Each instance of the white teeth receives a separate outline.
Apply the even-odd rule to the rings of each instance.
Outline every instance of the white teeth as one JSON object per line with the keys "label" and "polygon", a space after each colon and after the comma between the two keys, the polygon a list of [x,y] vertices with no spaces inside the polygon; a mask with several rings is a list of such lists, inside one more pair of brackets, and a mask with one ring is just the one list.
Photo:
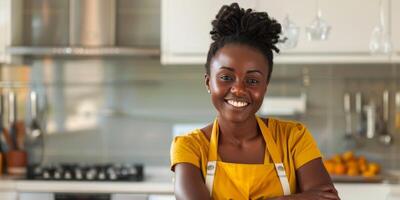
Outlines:
{"label": "white teeth", "polygon": [[248,105],[248,103],[246,102],[236,101],[232,100],[228,100],[228,103],[233,106],[236,107],[243,107]]}

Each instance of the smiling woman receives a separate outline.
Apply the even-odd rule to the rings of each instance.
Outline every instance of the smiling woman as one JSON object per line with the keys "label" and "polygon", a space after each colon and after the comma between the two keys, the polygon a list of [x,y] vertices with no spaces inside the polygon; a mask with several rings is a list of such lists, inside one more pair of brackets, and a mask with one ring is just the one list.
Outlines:
{"label": "smiling woman", "polygon": [[300,123],[280,120],[272,118],[261,118],[255,115],[262,103],[267,90],[273,66],[273,51],[280,52],[275,45],[278,41],[282,26],[264,12],[255,12],[250,9],[241,9],[237,3],[227,6],[223,6],[212,23],[213,27],[211,34],[213,41],[210,47],[206,65],[205,84],[211,96],[212,102],[217,111],[217,116],[213,123],[201,129],[197,129],[183,136],[175,137],[171,149],[171,168],[175,173],[175,195],[177,199],[305,199],[309,200],[340,199],[321,161],[321,154],[315,142],[307,128]]}

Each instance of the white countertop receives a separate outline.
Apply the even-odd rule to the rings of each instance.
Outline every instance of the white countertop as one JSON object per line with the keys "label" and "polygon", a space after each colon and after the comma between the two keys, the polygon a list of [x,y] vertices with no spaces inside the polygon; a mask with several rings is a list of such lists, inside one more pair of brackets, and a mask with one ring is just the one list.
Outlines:
{"label": "white countertop", "polygon": [[[77,181],[42,181],[22,180],[15,177],[0,176],[0,192],[53,192],[76,193],[119,193],[142,194],[160,194],[173,195],[173,185],[172,180],[173,174],[169,169],[169,167],[145,167],[145,180],[142,182],[105,182],[97,181],[93,182]],[[395,195],[400,195],[400,184],[378,183],[370,184],[372,183],[335,183],[335,185],[340,192],[345,196],[354,194],[354,191],[358,190],[358,193],[365,193],[365,191],[372,191],[376,193],[379,190],[383,194],[389,192]],[[356,198],[347,198],[350,199],[358,199]]]}
{"label": "white countertop", "polygon": [[143,182],[128,182],[94,181],[41,181],[23,180],[13,177],[0,177],[0,191],[36,192],[57,192],[102,193],[123,193],[168,194],[173,194],[173,185],[172,180],[173,174],[168,167],[145,167],[145,178]]}

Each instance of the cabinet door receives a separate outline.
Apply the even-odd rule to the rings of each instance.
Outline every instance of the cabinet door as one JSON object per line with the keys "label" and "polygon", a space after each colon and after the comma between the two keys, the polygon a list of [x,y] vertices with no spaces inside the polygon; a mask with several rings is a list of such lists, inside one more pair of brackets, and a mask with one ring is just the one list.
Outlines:
{"label": "cabinet door", "polygon": [[2,33],[2,35],[0,38],[0,63],[4,63],[9,62],[10,57],[6,54],[5,49],[6,51],[6,46],[10,45],[11,39],[11,18],[10,20],[11,14],[11,1],[9,0],[3,0],[1,1],[0,2],[0,29]]}
{"label": "cabinet door", "polygon": [[[215,17],[218,11],[222,5],[234,2],[230,0],[203,0],[199,1],[195,0],[161,0],[162,12],[162,17],[161,21],[162,25],[161,45],[162,53],[162,61],[164,64],[181,62],[186,63],[205,63],[206,56],[211,40],[209,32],[211,31],[211,22]],[[238,4],[248,7],[253,7],[257,4],[255,0],[243,0]]]}
{"label": "cabinet door", "polygon": [[[259,11],[266,11],[281,23],[288,12],[291,18],[301,29],[298,45],[296,48],[288,50],[282,49],[282,55],[277,57],[277,62],[296,62],[294,63],[305,62],[337,63],[346,62],[389,62],[389,55],[371,55],[369,51],[369,44],[373,28],[379,24],[379,0],[338,0],[334,1],[326,0],[319,0],[319,5],[322,11],[322,18],[331,26],[331,30],[328,39],[324,41],[309,41],[305,32],[305,28],[310,25],[316,17],[317,9],[317,0],[304,0],[300,1],[292,0],[252,0],[250,1],[242,0],[238,3],[245,8],[252,7]],[[222,4],[226,4],[233,1],[217,0],[204,0],[200,1],[190,0],[162,0],[162,63],[166,64],[177,63],[205,63],[206,55],[209,46],[211,42],[209,32],[211,28],[211,21],[215,16]],[[389,11],[385,13],[389,16]]]}
{"label": "cabinet door", "polygon": [[390,192],[390,187],[389,185],[381,184],[367,184],[363,183],[355,184],[347,183],[349,184],[335,184],[335,186],[341,199],[348,200],[382,200],[387,199],[388,196]]}
{"label": "cabinet door", "polygon": [[12,192],[0,191],[0,199],[3,200],[17,200],[17,194],[16,192]]}
{"label": "cabinet door", "polygon": [[175,200],[175,196],[173,195],[149,195],[149,196],[148,200]]}
{"label": "cabinet door", "polygon": [[400,1],[398,0],[391,0],[391,26],[392,32],[391,37],[392,35],[392,40],[394,48],[394,54],[393,61],[396,62],[400,62],[400,11],[399,13],[400,7]]}
{"label": "cabinet door", "polygon": [[0,0],[0,28],[1,32],[0,41],[0,63],[16,63],[16,58],[13,58],[10,54],[6,53],[6,47],[13,45],[20,45],[22,41],[22,32],[23,34],[22,28],[23,22],[22,24],[23,15],[22,11],[23,5],[23,0]]}
{"label": "cabinet door", "polygon": [[369,43],[371,34],[374,27],[378,25],[379,9],[379,0],[337,0],[333,1],[327,0],[319,0],[319,6],[322,12],[322,18],[331,26],[331,30],[328,39],[324,41],[309,41],[306,34],[305,28],[310,25],[316,16],[317,10],[317,0],[304,0],[300,1],[292,0],[263,0],[259,8],[268,12],[281,23],[288,12],[291,20],[299,26],[301,30],[298,45],[296,48],[289,50],[283,50],[283,52],[300,53],[319,53],[323,54],[327,53],[334,54],[348,53],[355,54],[362,53],[369,54]]}

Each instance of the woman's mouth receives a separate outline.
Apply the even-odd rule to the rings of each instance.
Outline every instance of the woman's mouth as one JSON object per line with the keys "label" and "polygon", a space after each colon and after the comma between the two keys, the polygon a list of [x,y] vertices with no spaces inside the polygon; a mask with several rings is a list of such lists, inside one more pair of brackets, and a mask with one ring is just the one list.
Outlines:
{"label": "woman's mouth", "polygon": [[227,100],[227,103],[235,107],[239,108],[244,107],[248,105],[248,103],[243,101],[229,100]]}

